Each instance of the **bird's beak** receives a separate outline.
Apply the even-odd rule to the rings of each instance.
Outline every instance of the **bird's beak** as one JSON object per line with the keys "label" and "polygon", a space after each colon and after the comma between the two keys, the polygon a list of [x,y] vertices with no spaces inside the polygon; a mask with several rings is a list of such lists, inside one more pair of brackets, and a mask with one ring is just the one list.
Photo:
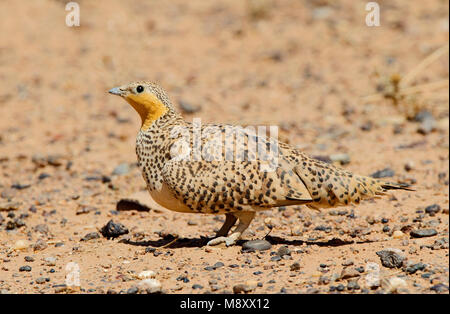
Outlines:
{"label": "bird's beak", "polygon": [[119,87],[115,87],[111,89],[110,88],[109,93],[112,94],[120,96],[124,95],[123,94],[123,92]]}

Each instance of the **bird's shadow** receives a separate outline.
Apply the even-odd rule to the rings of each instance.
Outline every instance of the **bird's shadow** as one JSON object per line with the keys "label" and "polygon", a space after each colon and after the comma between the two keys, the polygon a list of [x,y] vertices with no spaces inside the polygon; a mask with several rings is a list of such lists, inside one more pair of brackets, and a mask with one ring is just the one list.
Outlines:
{"label": "bird's shadow", "polygon": [[[166,236],[166,237],[156,240],[139,241],[127,240],[122,240],[121,242],[129,245],[158,248],[168,248],[172,249],[183,248],[198,248],[206,246],[208,242],[214,238],[199,237],[201,238],[177,238],[171,235]],[[337,247],[346,245],[367,243],[373,241],[364,241],[360,242],[354,241],[346,241],[336,238],[326,241],[314,241],[294,240],[290,240],[275,236],[266,236],[265,239],[266,240],[273,245],[281,244],[286,245],[300,246],[304,244],[311,245],[317,245],[323,247]],[[239,240],[236,244],[240,246],[247,241],[246,240]]]}

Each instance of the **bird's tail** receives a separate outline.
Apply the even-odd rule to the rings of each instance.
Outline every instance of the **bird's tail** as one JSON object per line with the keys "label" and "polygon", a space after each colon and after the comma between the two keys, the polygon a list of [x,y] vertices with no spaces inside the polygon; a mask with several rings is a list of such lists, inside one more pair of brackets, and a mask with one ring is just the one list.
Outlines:
{"label": "bird's tail", "polygon": [[352,203],[358,203],[362,200],[372,198],[384,194],[389,190],[404,190],[413,191],[409,185],[401,183],[393,183],[365,176],[356,175],[348,171],[336,167],[327,163],[313,159],[304,159],[296,168],[297,173],[309,191],[313,200],[308,206],[314,208],[323,208],[339,206],[343,206]]}

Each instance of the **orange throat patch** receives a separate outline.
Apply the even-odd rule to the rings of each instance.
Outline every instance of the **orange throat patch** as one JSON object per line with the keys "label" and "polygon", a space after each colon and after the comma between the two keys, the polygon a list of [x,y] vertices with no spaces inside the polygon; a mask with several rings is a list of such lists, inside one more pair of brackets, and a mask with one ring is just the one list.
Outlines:
{"label": "orange throat patch", "polygon": [[147,130],[153,123],[155,121],[165,114],[168,110],[167,106],[164,105],[154,94],[146,92],[141,94],[131,94],[126,97],[127,102],[138,112],[141,118],[142,122],[141,130]]}

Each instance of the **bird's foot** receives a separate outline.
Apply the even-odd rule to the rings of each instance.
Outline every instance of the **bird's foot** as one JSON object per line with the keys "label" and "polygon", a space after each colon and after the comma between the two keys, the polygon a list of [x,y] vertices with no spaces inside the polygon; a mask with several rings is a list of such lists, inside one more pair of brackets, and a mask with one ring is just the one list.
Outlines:
{"label": "bird's foot", "polygon": [[221,236],[211,240],[207,243],[208,246],[212,246],[217,245],[223,243],[225,243],[227,247],[236,244],[237,241],[240,237],[241,233],[237,232],[234,233],[232,233],[229,237]]}

